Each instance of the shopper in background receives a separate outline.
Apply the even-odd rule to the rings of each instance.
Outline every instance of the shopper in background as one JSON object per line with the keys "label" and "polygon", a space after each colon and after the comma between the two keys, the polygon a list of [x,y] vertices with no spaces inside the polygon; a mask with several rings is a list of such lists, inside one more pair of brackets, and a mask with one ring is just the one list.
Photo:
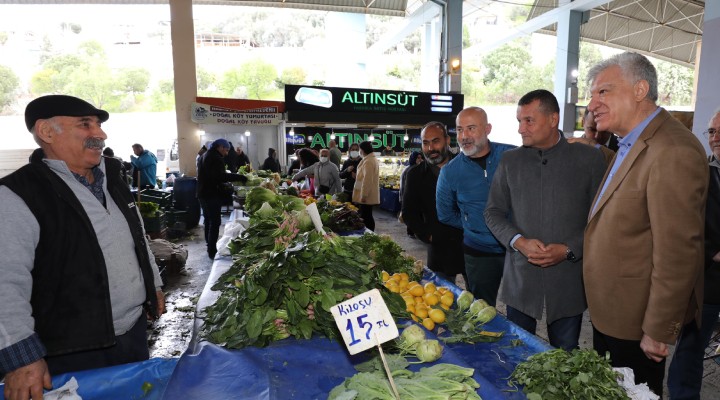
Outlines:
{"label": "shopper in background", "polygon": [[670,398],[674,400],[699,399],[702,385],[704,356],[720,313],[720,254],[720,109],[715,112],[710,121],[708,129],[704,132],[708,140],[712,153],[709,158],[709,184],[705,218],[704,295],[700,327],[696,319],[685,325],[678,340],[668,372],[668,378],[667,382]]}
{"label": "shopper in background", "polygon": [[538,320],[542,319],[545,310],[549,341],[552,346],[570,351],[578,347],[583,312],[587,309],[582,278],[582,260],[583,232],[594,196],[605,172],[606,165],[602,152],[580,143],[569,144],[558,129],[560,118],[560,109],[556,97],[549,91],[542,89],[529,92],[518,101],[517,118],[523,146],[505,152],[495,173],[484,214],[487,226],[493,234],[507,249],[502,282],[501,299],[507,306],[507,319],[535,335]]}
{"label": "shopper in background", "polygon": [[358,205],[360,214],[367,228],[374,232],[375,228],[375,223],[373,215],[373,206],[380,204],[379,175],[379,163],[373,151],[372,143],[368,141],[364,141],[359,144],[360,155],[362,159],[358,165],[356,172],[351,172],[355,180],[352,197],[352,201]]}
{"label": "shopper in background", "polygon": [[136,143],[132,145],[134,155],[130,155],[131,163],[134,169],[133,175],[136,179],[136,186],[140,189],[156,187],[157,181],[157,159],[155,155],[149,151],[144,149],[142,145]]}
{"label": "shopper in background", "polygon": [[208,150],[206,145],[203,145],[198,152],[196,158],[196,172],[199,173],[200,166],[202,161],[202,157],[205,153]]}
{"label": "shopper in background", "polygon": [[475,297],[483,299],[495,306],[499,287],[503,273],[505,250],[488,229],[483,216],[491,183],[502,154],[515,146],[490,142],[488,138],[492,128],[483,109],[478,107],[468,107],[460,112],[456,118],[457,141],[463,151],[442,169],[438,180],[436,200],[439,221],[463,230],[463,246],[468,287]]}
{"label": "shopper in background", "polygon": [[594,119],[594,114],[590,111],[586,111],[583,122],[584,132],[583,136],[569,138],[566,140],[570,143],[581,143],[592,146],[600,150],[603,154],[607,165],[609,165],[618,150],[618,140],[616,135],[606,131],[597,131]]}
{"label": "shopper in background", "polygon": [[226,170],[230,171],[232,173],[237,173],[240,165],[240,157],[238,151],[237,153],[231,142],[228,142],[230,147],[226,155],[224,156],[223,161],[225,165]]}
{"label": "shopper in background", "polygon": [[[240,167],[246,167],[246,170],[251,171],[252,169],[252,165],[246,153],[244,152],[242,144],[239,144],[233,149],[237,156],[236,163],[236,167],[234,171],[230,171],[234,173],[238,171]],[[232,144],[230,141],[229,143],[232,149]]]}
{"label": "shopper in background", "polygon": [[634,370],[636,383],[646,382],[654,393],[662,398],[665,361],[683,326],[699,315],[702,304],[704,251],[703,247],[704,221],[708,180],[708,168],[705,150],[694,135],[685,126],[656,104],[658,93],[657,73],[652,63],[642,55],[627,52],[613,56],[592,67],[588,74],[588,81],[591,85],[591,100],[587,108],[594,114],[598,130],[610,131],[620,137],[620,148],[595,199],[585,231],[583,273],[587,300],[594,330],[593,347],[600,355],[609,352],[612,367],[630,367]]}
{"label": "shopper in background", "polygon": [[100,156],[107,136],[100,126],[110,115],[79,98],[62,95],[51,95],[38,98],[28,104],[25,111],[26,125],[40,148],[33,152],[30,163],[0,180],[0,250],[3,254],[0,265],[0,376],[4,376],[4,396],[8,399],[42,399],[43,388],[51,389],[51,375],[147,360],[149,356],[146,332],[148,315],[154,319],[166,311],[161,278],[147,242],[140,214],[126,183],[121,178],[119,160]]}
{"label": "shopper in background", "polygon": [[277,151],[273,148],[268,148],[268,157],[265,159],[263,164],[260,169],[262,170],[266,170],[279,173],[281,172],[281,168],[280,164],[278,160],[278,156]]}
{"label": "shopper in background", "polygon": [[313,164],[303,169],[293,176],[293,180],[297,181],[311,175],[314,177],[314,194],[317,197],[327,194],[333,195],[342,191],[342,185],[337,166],[329,161],[329,149],[321,149],[319,160]]}
{"label": "shopper in background", "polygon": [[395,156],[396,154],[393,148],[389,145],[388,145],[382,150],[381,155],[384,156]]}
{"label": "shopper in background", "polygon": [[351,200],[355,182],[354,172],[356,172],[357,167],[362,159],[360,156],[359,147],[358,143],[353,143],[348,150],[348,157],[343,164],[339,175],[343,180],[343,191]]}
{"label": "shopper in background", "polygon": [[341,164],[342,153],[339,148],[338,148],[336,143],[335,140],[331,140],[328,142],[328,146],[330,153],[330,161],[334,164],[339,168],[340,168]]}
{"label": "shopper in background", "polygon": [[224,160],[230,149],[230,143],[224,139],[216,139],[203,157],[198,176],[197,194],[201,206],[204,219],[204,232],[208,256],[213,260],[217,252],[216,244],[218,240],[221,218],[221,210],[228,197],[232,195],[233,189],[231,182],[246,182],[247,178],[243,175],[226,172]]}
{"label": "shopper in background", "polygon": [[425,156],[425,162],[411,167],[407,170],[403,193],[402,208],[403,219],[409,230],[413,231],[418,239],[431,245],[427,247],[427,266],[441,277],[448,280],[454,284],[457,274],[465,274],[464,261],[462,249],[462,230],[439,222],[437,217],[436,202],[436,187],[440,170],[446,166],[453,156],[449,149],[450,139],[444,124],[435,121],[427,124],[421,130],[422,149]]}
{"label": "shopper in background", "polygon": [[[408,164],[403,170],[400,176],[399,189],[399,202],[402,204],[404,188],[405,183],[407,174],[410,168],[414,167],[416,165],[421,164],[424,160],[422,153],[417,151],[412,151],[408,159]],[[414,238],[415,236],[409,225],[406,229],[407,236]],[[401,210],[399,219],[403,222],[402,216],[402,212]]]}
{"label": "shopper in background", "polygon": [[301,149],[296,149],[294,152],[295,157],[288,166],[287,169],[287,175],[290,176],[294,175],[297,172],[301,169],[301,161],[299,157],[299,153]]}

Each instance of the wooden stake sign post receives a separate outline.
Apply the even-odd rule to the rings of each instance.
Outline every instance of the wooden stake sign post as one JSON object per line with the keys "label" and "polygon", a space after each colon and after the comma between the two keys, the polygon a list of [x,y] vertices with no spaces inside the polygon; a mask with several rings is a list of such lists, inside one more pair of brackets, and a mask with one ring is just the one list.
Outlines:
{"label": "wooden stake sign post", "polygon": [[382,350],[381,344],[398,337],[399,333],[391,314],[385,303],[378,289],[374,289],[356,296],[331,308],[331,312],[340,331],[349,353],[353,355],[371,348],[377,346],[392,389],[395,397],[399,399],[399,395]]}

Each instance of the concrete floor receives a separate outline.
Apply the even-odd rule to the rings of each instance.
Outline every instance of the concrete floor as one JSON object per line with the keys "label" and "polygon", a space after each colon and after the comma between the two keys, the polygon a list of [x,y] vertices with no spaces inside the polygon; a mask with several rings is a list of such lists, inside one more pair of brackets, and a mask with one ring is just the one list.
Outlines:
{"label": "concrete floor", "polygon": [[[185,271],[180,274],[166,277],[165,287],[168,312],[150,327],[151,357],[178,357],[186,349],[190,339],[196,301],[204,286],[213,262],[207,257],[203,235],[203,226],[201,225],[190,231],[189,235],[177,241],[188,248],[189,256]],[[376,221],[376,233],[389,235],[411,256],[426,261],[426,246],[421,241],[408,237],[404,225],[398,222],[396,216],[376,207],[374,214]],[[720,366],[712,361],[706,361],[702,395],[702,399],[720,400]],[[592,345],[592,329],[586,312],[581,330],[580,347],[589,349]],[[539,321],[537,335],[544,340],[548,340],[544,321]],[[505,314],[505,305],[501,303],[497,307],[501,313]],[[227,221],[228,215],[223,215],[223,220]]]}

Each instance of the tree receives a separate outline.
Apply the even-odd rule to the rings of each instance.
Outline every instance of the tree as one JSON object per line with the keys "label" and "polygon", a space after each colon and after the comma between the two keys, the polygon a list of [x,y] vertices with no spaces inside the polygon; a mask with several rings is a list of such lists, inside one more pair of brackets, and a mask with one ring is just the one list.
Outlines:
{"label": "tree", "polygon": [[674,63],[662,61],[655,62],[658,78],[658,102],[662,105],[691,105],[694,75],[691,69]]}
{"label": "tree", "polygon": [[126,92],[133,94],[133,95],[144,92],[149,88],[150,72],[144,68],[125,68],[119,71],[118,81],[121,89]]}
{"label": "tree", "polygon": [[481,97],[486,101],[502,104],[514,103],[523,95],[529,91],[542,88],[552,90],[553,86],[554,66],[550,64],[541,67],[533,66],[531,54],[524,48],[516,44],[506,44],[486,55],[482,61],[485,68],[483,83],[485,87]]}
{"label": "tree", "polygon": [[174,84],[172,80],[162,80],[158,82],[158,86],[154,89],[150,98],[152,111],[173,111],[175,106],[174,91]]}
{"label": "tree", "polygon": [[258,100],[262,99],[272,91],[271,86],[277,77],[277,73],[274,66],[260,59],[254,59],[243,64],[240,68],[232,69],[226,72],[221,83],[221,88],[226,95],[232,96],[236,96],[238,89],[242,87],[247,91],[248,97],[252,96]]}
{"label": "tree", "polygon": [[602,60],[602,56],[597,45],[585,42],[580,42],[580,52],[578,73],[579,71],[578,80],[578,93],[584,97],[587,101],[589,98],[589,89],[587,86],[587,78],[590,68]]}
{"label": "tree", "polygon": [[299,66],[287,68],[282,72],[280,77],[276,81],[276,86],[282,90],[286,84],[296,85],[300,85],[304,84],[307,78],[307,74],[305,70]]}
{"label": "tree", "polygon": [[20,83],[18,77],[11,68],[0,64],[0,110],[12,104],[15,98],[15,92],[18,88]]}
{"label": "tree", "polygon": [[196,76],[198,92],[202,94],[208,94],[212,93],[212,90],[216,83],[217,79],[215,74],[201,67],[197,67],[196,72]]}

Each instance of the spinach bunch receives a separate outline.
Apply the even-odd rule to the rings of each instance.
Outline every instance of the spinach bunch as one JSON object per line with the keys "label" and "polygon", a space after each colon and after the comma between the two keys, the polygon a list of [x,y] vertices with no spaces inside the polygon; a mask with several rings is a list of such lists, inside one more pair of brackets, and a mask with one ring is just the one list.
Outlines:
{"label": "spinach bunch", "polygon": [[600,400],[629,399],[624,389],[618,384],[617,379],[620,374],[612,370],[608,355],[604,358],[599,356],[596,351],[589,349],[576,349],[571,352],[567,352],[561,349],[555,349],[530,356],[527,360],[519,364],[511,375],[509,383],[512,386],[519,385],[523,386],[523,391],[529,400],[565,400],[569,399]]}

